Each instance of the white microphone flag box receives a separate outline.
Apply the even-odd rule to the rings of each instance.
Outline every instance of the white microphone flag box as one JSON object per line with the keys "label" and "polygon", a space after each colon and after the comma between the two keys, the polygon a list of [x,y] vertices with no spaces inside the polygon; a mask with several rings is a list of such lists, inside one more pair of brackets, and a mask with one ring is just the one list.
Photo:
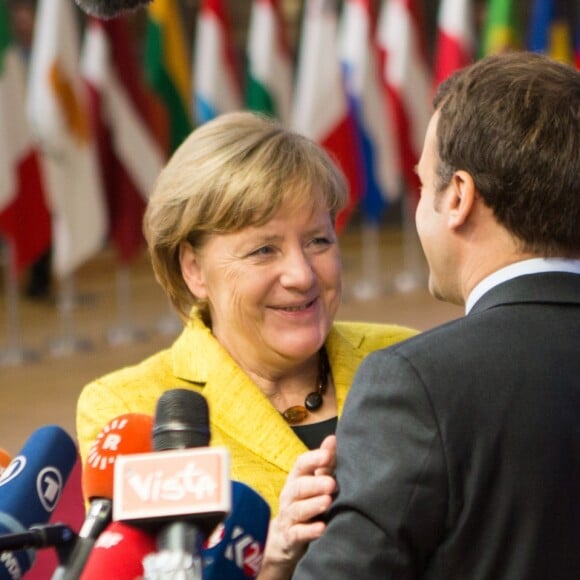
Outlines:
{"label": "white microphone flag box", "polygon": [[113,519],[117,521],[145,522],[153,520],[160,521],[178,516],[208,516],[221,514],[225,517],[231,511],[231,484],[229,451],[225,448],[217,447],[205,447],[126,455],[119,455],[116,460],[114,471]]}

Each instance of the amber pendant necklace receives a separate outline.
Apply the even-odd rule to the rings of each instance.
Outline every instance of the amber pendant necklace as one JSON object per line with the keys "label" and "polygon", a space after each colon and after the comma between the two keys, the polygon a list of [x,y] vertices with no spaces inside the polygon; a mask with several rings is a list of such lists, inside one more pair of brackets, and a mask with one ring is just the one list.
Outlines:
{"label": "amber pendant necklace", "polygon": [[317,389],[311,392],[305,397],[304,406],[298,405],[290,407],[281,413],[286,422],[291,425],[295,425],[300,423],[305,420],[309,413],[317,410],[323,405],[323,395],[328,387],[330,367],[326,351],[323,346],[319,352],[319,369],[317,381]]}

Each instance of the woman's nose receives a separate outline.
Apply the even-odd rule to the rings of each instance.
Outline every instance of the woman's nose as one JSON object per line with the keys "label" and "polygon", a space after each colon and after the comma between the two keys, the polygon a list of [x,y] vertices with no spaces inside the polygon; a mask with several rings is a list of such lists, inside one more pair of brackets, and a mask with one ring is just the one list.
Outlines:
{"label": "woman's nose", "polygon": [[289,254],[284,257],[281,279],[282,286],[290,287],[294,287],[302,290],[309,289],[313,284],[316,277],[310,258],[302,251],[296,251]]}

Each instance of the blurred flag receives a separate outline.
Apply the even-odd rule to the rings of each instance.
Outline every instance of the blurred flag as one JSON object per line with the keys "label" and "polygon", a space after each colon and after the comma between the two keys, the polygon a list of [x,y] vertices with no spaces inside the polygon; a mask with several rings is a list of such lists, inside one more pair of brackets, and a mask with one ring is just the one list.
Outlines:
{"label": "blurred flag", "polygon": [[[171,154],[191,132],[193,125],[190,111],[191,95],[191,71],[187,43],[177,0],[156,0],[147,6],[147,18],[145,38],[145,74],[147,83],[162,105],[167,121],[167,137],[164,144],[166,154]],[[159,140],[164,141],[161,134]]]}
{"label": "blurred flag", "polygon": [[345,77],[346,89],[356,122],[362,150],[364,166],[364,181],[361,202],[361,207],[366,220],[378,223],[389,201],[397,198],[400,192],[400,167],[394,127],[393,113],[389,106],[381,80],[375,29],[370,0],[346,0],[341,18],[339,34],[340,57]]}
{"label": "blurred flag", "polygon": [[50,217],[44,195],[43,183],[38,158],[29,130],[25,107],[25,77],[24,64],[16,46],[12,41],[9,26],[10,19],[5,1],[0,0],[0,176],[0,235],[8,240],[14,250],[14,264],[17,274],[32,263],[49,249],[51,238]]}
{"label": "blurred flag", "polygon": [[356,206],[361,195],[363,174],[362,155],[359,147],[355,123],[349,108],[338,54],[336,5],[334,0],[306,0],[298,59],[297,75],[292,114],[292,128],[319,143],[330,153],[345,174],[349,187],[349,204],[339,215],[337,221],[338,232],[342,230]]}
{"label": "blurred flag", "polygon": [[498,53],[509,50],[522,49],[522,44],[519,19],[517,11],[517,3],[513,0],[488,0],[484,20],[481,44],[479,48],[479,55],[480,57]]}
{"label": "blurred flag", "polygon": [[41,143],[53,222],[53,271],[58,278],[65,277],[103,248],[107,230],[106,207],[98,165],[96,148],[90,128],[87,90],[80,73],[78,25],[75,5],[68,0],[39,0],[31,56],[28,104],[30,117],[35,134]]}
{"label": "blurred flag", "polygon": [[289,124],[290,117],[293,81],[293,68],[291,56],[280,9],[279,0],[254,0],[251,12],[248,34],[248,44],[247,48],[248,64],[246,92],[246,103],[249,109],[263,112],[278,118],[285,124]]}
{"label": "blurred flag", "polygon": [[527,48],[531,51],[544,53],[553,58],[569,64],[574,64],[573,41],[569,23],[563,10],[563,4],[557,0],[534,0],[532,8],[531,15]]}
{"label": "blurred flag", "polygon": [[142,220],[147,199],[154,183],[164,164],[164,154],[154,138],[149,95],[146,90],[134,49],[131,33],[126,17],[121,17],[105,21],[90,18],[85,35],[82,58],[82,68],[90,89],[94,132],[97,140],[102,173],[109,208],[109,236],[121,261],[127,263],[143,248]]}
{"label": "blurred flag", "polygon": [[199,125],[223,113],[242,109],[244,105],[242,86],[227,11],[223,0],[203,0],[199,11],[194,52],[194,60],[195,120]]}
{"label": "blurred flag", "polygon": [[434,83],[435,87],[457,70],[466,66],[474,60],[475,54],[474,40],[475,36],[475,24],[472,0],[441,0],[438,13],[434,69]]}
{"label": "blurred flag", "polygon": [[580,8],[576,16],[575,39],[575,58],[576,68],[580,70]]}
{"label": "blurred flag", "polygon": [[427,127],[432,112],[431,101],[431,91],[432,83],[425,57],[417,0],[384,0],[380,11],[377,35],[382,58],[382,75],[393,107],[403,175],[412,200],[417,201],[419,190],[419,182],[414,169],[420,156]]}

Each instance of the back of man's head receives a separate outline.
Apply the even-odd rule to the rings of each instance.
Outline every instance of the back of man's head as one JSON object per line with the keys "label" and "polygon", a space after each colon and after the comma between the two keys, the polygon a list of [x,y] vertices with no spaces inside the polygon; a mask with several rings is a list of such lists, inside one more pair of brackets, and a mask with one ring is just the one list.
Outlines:
{"label": "back of man's head", "polygon": [[544,256],[580,256],[580,71],[539,54],[524,52],[515,52],[487,57],[458,72],[440,86],[434,99],[434,106],[441,111],[437,129],[440,184],[445,186],[455,170],[461,169],[470,173],[485,204],[493,210],[495,219],[522,242],[522,250]]}

